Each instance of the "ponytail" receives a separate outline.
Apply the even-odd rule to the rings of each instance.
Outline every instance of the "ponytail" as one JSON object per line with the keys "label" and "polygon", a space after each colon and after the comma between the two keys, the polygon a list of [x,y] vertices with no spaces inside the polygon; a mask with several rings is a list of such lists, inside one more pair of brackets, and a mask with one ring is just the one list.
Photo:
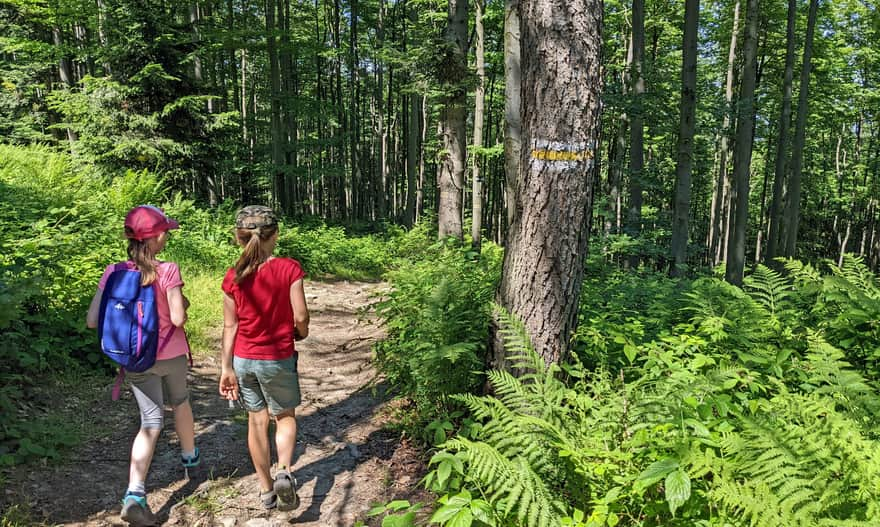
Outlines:
{"label": "ponytail", "polygon": [[239,283],[247,277],[252,274],[268,259],[271,254],[270,247],[267,243],[277,231],[277,225],[272,224],[253,228],[237,228],[235,232],[236,240],[243,248],[242,254],[234,266],[235,274],[235,283]]}
{"label": "ponytail", "polygon": [[137,240],[130,237],[127,252],[130,260],[133,261],[137,268],[141,273],[141,285],[144,286],[154,283],[158,277],[157,267],[155,257],[155,252],[152,242],[153,238],[145,240]]}

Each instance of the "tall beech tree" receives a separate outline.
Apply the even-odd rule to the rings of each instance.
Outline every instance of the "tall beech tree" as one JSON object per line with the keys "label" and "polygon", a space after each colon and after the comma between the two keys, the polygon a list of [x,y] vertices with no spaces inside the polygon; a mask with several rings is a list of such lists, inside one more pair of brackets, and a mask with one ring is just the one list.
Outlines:
{"label": "tall beech tree", "polygon": [[770,265],[778,254],[780,231],[780,225],[782,218],[783,195],[788,155],[789,132],[792,106],[792,90],[795,48],[795,29],[797,14],[797,0],[789,0],[786,31],[786,50],[782,89],[783,94],[778,127],[777,143],[773,189],[769,214],[769,233],[767,239],[767,248],[765,254],[765,261]]}
{"label": "tall beech tree", "polygon": [[792,146],[792,155],[789,193],[786,206],[784,238],[785,256],[790,257],[795,257],[800,217],[800,207],[803,159],[809,100],[808,98],[812,58],[813,38],[817,16],[818,0],[810,0],[808,20],[804,44],[803,58],[800,79],[798,106],[795,128],[795,134]]}
{"label": "tall beech tree", "polygon": [[746,12],[745,35],[743,45],[744,62],[739,102],[736,117],[736,136],[734,148],[734,157],[733,176],[736,200],[731,203],[732,213],[730,217],[728,251],[725,279],[731,284],[741,285],[743,280],[745,257],[746,233],[748,222],[749,189],[754,127],[754,98],[757,74],[758,20],[758,0],[747,0]]}
{"label": "tall beech tree", "polygon": [[443,34],[443,42],[438,69],[438,79],[444,89],[440,119],[441,152],[437,178],[439,190],[438,217],[438,237],[443,238],[451,236],[461,239],[463,235],[462,226],[463,188],[466,163],[466,111],[467,87],[465,83],[469,73],[467,62],[468,17],[468,0],[449,0],[448,5],[447,24]]}
{"label": "tall beech tree", "polygon": [[[630,108],[630,164],[629,201],[626,232],[633,238],[638,237],[641,232],[643,197],[644,145],[644,113],[645,107],[644,100],[645,88],[644,65],[645,43],[645,0],[632,0],[632,66],[630,74],[632,101]],[[629,265],[634,267],[638,265],[639,259],[638,255],[632,255],[629,260]]]}
{"label": "tall beech tree", "polygon": [[504,119],[505,198],[507,227],[512,223],[515,206],[516,184],[519,179],[521,147],[521,85],[522,81],[521,66],[521,50],[520,43],[521,37],[519,15],[520,4],[518,0],[505,0],[504,9],[504,37],[503,41],[504,51],[505,96]]}
{"label": "tall beech tree", "polygon": [[[522,133],[523,145],[513,221],[508,234],[501,281],[497,295],[499,303],[525,324],[536,349],[548,363],[557,362],[566,355],[570,336],[577,324],[577,309],[589,236],[596,151],[600,127],[600,60],[602,16],[601,0],[588,0],[572,3],[565,0],[524,0],[520,5],[522,88]],[[497,367],[506,367],[502,347],[496,336],[494,361]]]}
{"label": "tall beech tree", "polygon": [[678,274],[681,267],[686,265],[689,234],[689,221],[691,194],[691,176],[694,148],[693,141],[695,130],[696,107],[697,45],[697,34],[699,14],[699,0],[685,0],[685,18],[682,55],[680,121],[677,151],[676,179],[674,193],[674,216],[673,220],[671,249],[673,260],[671,269],[673,274]]}

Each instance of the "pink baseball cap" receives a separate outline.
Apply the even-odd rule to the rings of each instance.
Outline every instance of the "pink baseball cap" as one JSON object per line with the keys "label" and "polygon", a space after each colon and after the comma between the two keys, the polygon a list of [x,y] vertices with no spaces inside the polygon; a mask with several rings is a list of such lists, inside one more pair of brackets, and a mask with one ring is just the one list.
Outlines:
{"label": "pink baseball cap", "polygon": [[148,205],[135,206],[127,215],[124,224],[126,237],[141,241],[158,236],[166,231],[179,228],[179,223],[172,219],[168,218],[162,210],[156,207]]}

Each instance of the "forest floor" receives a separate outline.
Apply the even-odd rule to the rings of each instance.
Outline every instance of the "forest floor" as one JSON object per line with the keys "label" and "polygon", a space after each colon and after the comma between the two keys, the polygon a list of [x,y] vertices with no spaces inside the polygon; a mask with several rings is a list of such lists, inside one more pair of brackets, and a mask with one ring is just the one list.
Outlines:
{"label": "forest floor", "polygon": [[[306,283],[306,292],[312,318],[309,338],[297,344],[300,355],[298,364],[303,400],[297,412],[299,428],[294,474],[298,481],[299,507],[291,512],[265,511],[258,500],[259,485],[246,448],[247,414],[238,404],[233,410],[218,394],[219,363],[217,353],[198,354],[190,375],[192,400],[196,424],[196,441],[202,453],[202,464],[186,478],[179,462],[179,449],[169,409],[147,482],[149,504],[163,525],[271,527],[294,523],[301,526],[348,527],[360,520],[371,526],[379,522],[365,517],[372,504],[401,498],[420,501],[417,484],[425,469],[420,451],[387,426],[393,409],[385,398],[385,386],[372,365],[371,345],[384,334],[367,309],[382,285],[341,281]],[[93,436],[60,463],[43,466],[30,465],[6,474],[0,504],[25,504],[33,519],[49,525],[106,526],[125,525],[119,518],[121,496],[127,485],[128,453],[138,426],[136,404],[129,390],[123,390],[121,401],[111,402],[109,385],[93,387],[107,394],[93,407],[82,409],[92,422]],[[216,327],[216,347],[219,351],[221,328]]]}

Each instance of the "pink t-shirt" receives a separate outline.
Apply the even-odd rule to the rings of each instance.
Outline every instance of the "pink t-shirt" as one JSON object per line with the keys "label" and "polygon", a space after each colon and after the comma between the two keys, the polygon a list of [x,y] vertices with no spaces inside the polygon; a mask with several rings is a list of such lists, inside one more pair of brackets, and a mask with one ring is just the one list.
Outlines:
{"label": "pink t-shirt", "polygon": [[[159,316],[159,344],[163,342],[174,328],[170,316],[170,309],[167,295],[167,291],[175,287],[183,287],[183,283],[178,265],[173,262],[161,262],[157,270],[158,278],[154,285],[156,289],[156,303]],[[189,353],[189,348],[183,328],[178,328],[165,346],[157,354],[157,360],[165,360]],[[115,268],[115,264],[111,264],[105,269],[98,286],[102,292],[109,277]],[[135,265],[131,260],[124,263],[131,269],[136,269]]]}

